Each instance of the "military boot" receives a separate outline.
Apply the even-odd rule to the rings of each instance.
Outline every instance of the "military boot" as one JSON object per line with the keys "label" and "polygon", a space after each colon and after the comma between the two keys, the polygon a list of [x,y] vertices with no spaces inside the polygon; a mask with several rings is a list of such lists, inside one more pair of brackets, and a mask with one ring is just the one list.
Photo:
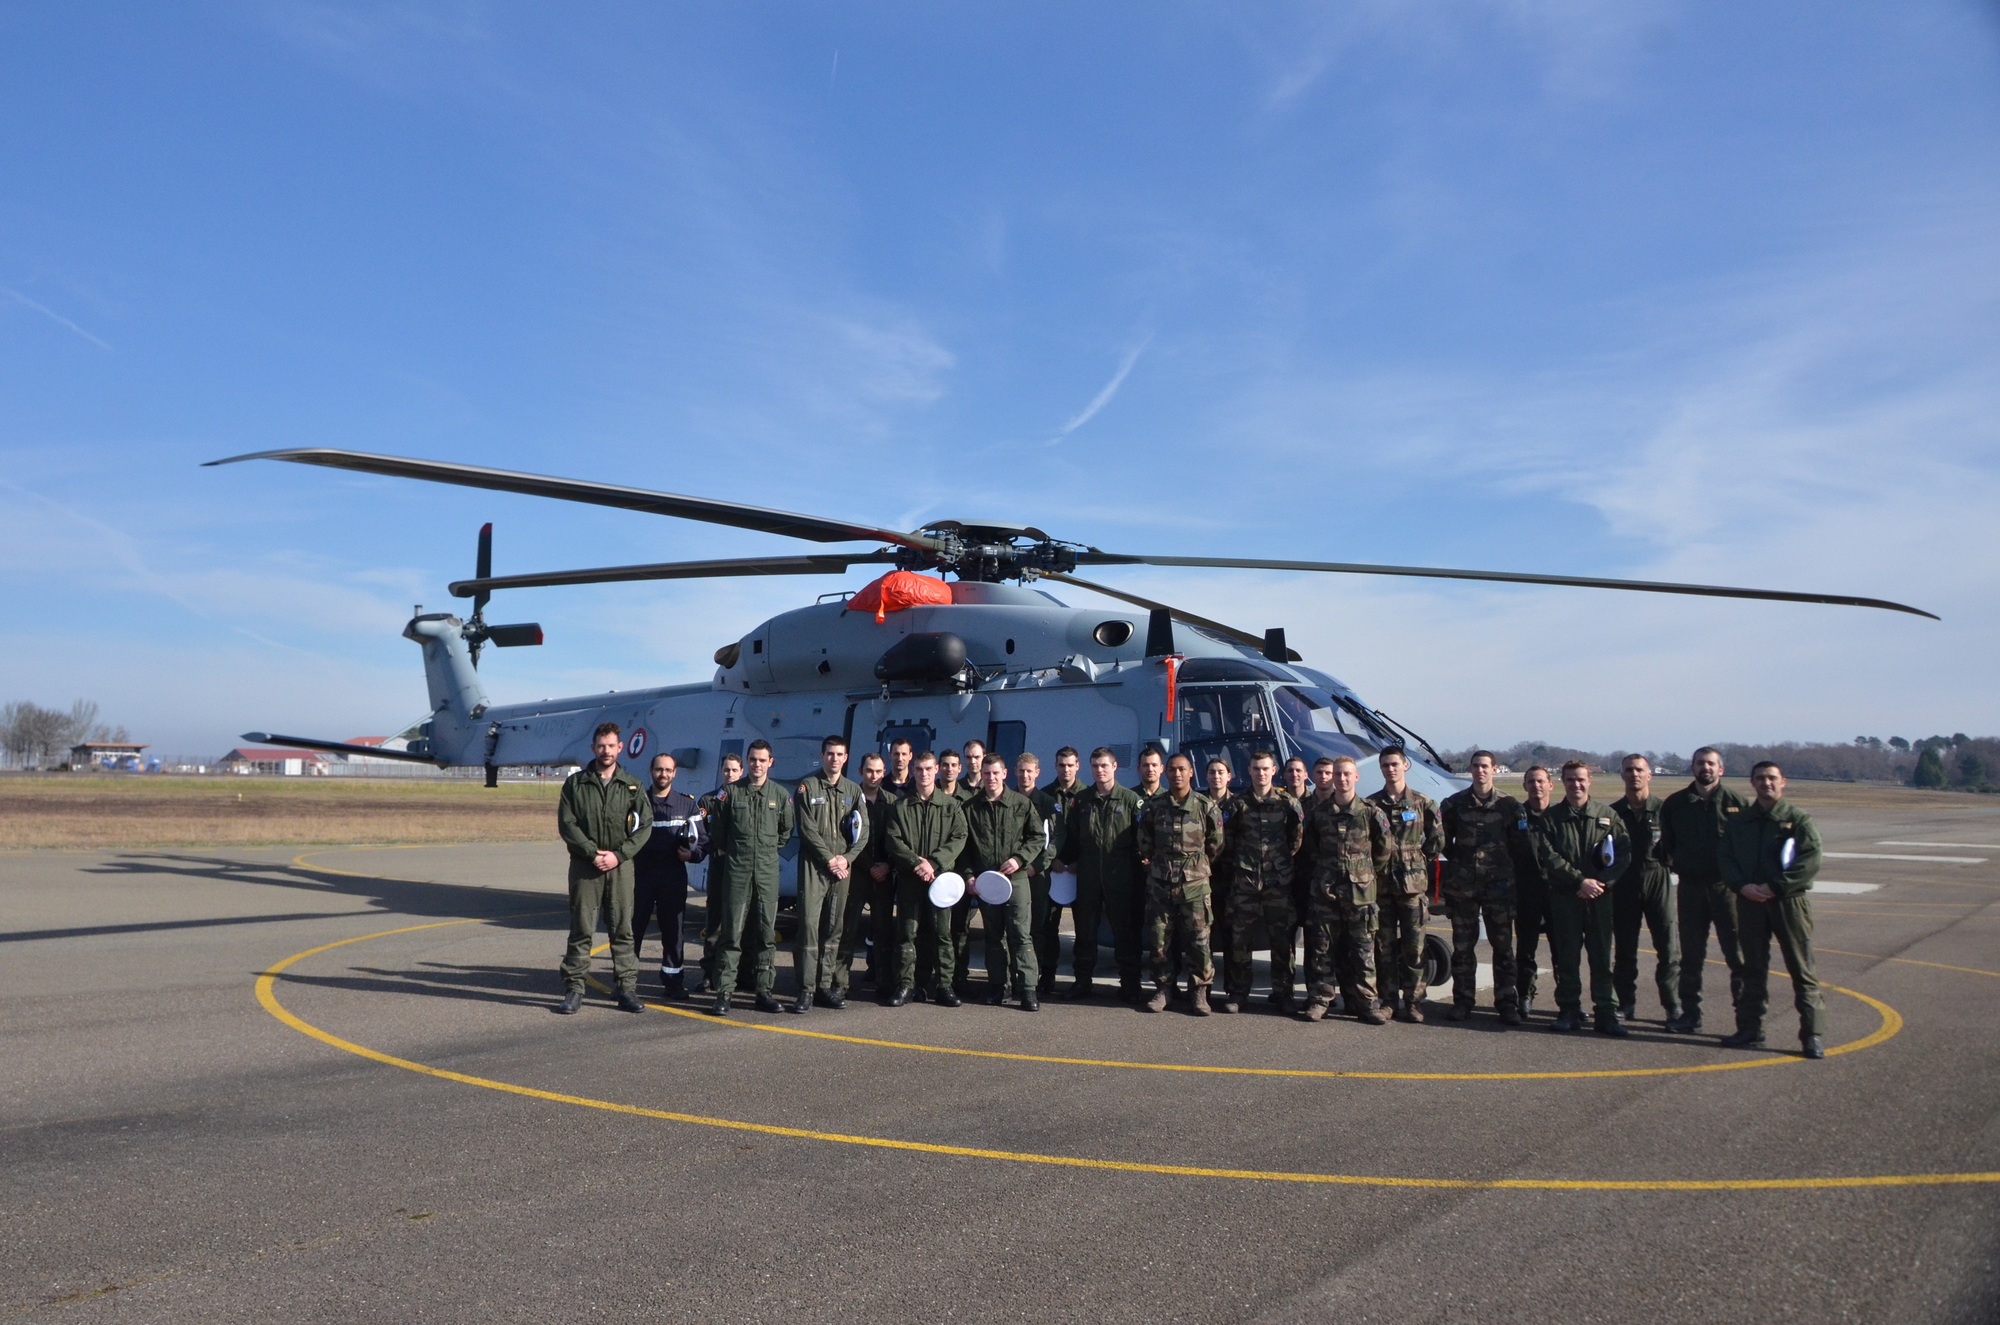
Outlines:
{"label": "military boot", "polygon": [[1361,1007],[1356,1014],[1357,1020],[1362,1024],[1377,1026],[1387,1024],[1388,1019],[1377,1005],[1371,1004]]}
{"label": "military boot", "polygon": [[712,1004],[709,1010],[711,1015],[719,1017],[725,1017],[729,1015],[731,1008],[731,996],[729,992],[718,990],[715,994]]}
{"label": "military boot", "polygon": [[580,1009],[584,992],[580,989],[571,989],[566,992],[564,997],[554,1010],[560,1015],[575,1015]]}
{"label": "military boot", "polygon": [[1165,985],[1156,989],[1143,1005],[1145,1010],[1150,1013],[1157,1013],[1165,1010],[1169,1001],[1169,993]]}
{"label": "military boot", "polygon": [[1307,1022],[1319,1022],[1325,1018],[1327,1011],[1327,1005],[1317,1000],[1313,1000],[1307,1003],[1301,1015]]}
{"label": "military boot", "polygon": [[1458,1022],[1464,1022],[1470,1019],[1473,1013],[1473,1004],[1455,1001],[1448,1015],[1451,1020]]}
{"label": "military boot", "polygon": [[1093,984],[1091,980],[1085,979],[1075,979],[1065,996],[1069,1001],[1082,1001],[1090,999],[1093,995]]}
{"label": "military boot", "polygon": [[1207,987],[1197,985],[1192,988],[1190,1000],[1192,1013],[1197,1016],[1206,1017],[1212,1015],[1212,1010],[1210,1006]]}
{"label": "military boot", "polygon": [[1739,1025],[1738,1031],[1721,1039],[1720,1047],[1752,1049],[1765,1047],[1766,1041],[1761,1026]]}
{"label": "military boot", "polygon": [[1581,1016],[1579,1012],[1571,1010],[1559,1010],[1550,1027],[1552,1031],[1563,1033],[1575,1032],[1581,1029]]}
{"label": "military boot", "polygon": [[1596,1013],[1594,1028],[1597,1033],[1616,1038],[1628,1037],[1630,1032],[1619,1015],[1609,1012]]}
{"label": "military boot", "polygon": [[1822,1037],[1815,1035],[1802,1036],[1801,1042],[1802,1046],[1801,1053],[1804,1058],[1814,1060],[1822,1060],[1826,1055]]}
{"label": "military boot", "polygon": [[1510,1006],[1499,1009],[1499,1019],[1504,1026],[1514,1027],[1522,1025],[1524,1021],[1521,1011],[1517,1007]]}
{"label": "military boot", "polygon": [[[757,992],[753,1003],[758,1011],[770,1013],[776,1013],[783,1010],[783,1005],[774,994],[767,992]],[[808,1007],[810,1003],[809,997],[805,1000]]]}
{"label": "military boot", "polygon": [[1129,1003],[1140,1003],[1143,998],[1143,990],[1141,982],[1137,977],[1127,978],[1121,977],[1120,996],[1122,1001]]}
{"label": "military boot", "polygon": [[620,987],[614,994],[614,1002],[619,1010],[629,1013],[642,1013],[645,1009],[633,990]]}
{"label": "military boot", "polygon": [[684,973],[680,970],[673,970],[662,966],[660,974],[664,994],[668,999],[676,1001],[684,1000],[686,996]]}

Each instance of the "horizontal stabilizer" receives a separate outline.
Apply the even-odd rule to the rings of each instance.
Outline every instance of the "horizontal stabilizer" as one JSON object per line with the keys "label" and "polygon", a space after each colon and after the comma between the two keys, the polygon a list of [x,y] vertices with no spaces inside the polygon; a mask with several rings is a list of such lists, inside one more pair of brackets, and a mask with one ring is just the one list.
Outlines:
{"label": "horizontal stabilizer", "polygon": [[442,767],[442,761],[430,756],[397,749],[262,732],[248,732],[241,735],[240,739],[267,746],[316,750],[360,756],[423,763]]}

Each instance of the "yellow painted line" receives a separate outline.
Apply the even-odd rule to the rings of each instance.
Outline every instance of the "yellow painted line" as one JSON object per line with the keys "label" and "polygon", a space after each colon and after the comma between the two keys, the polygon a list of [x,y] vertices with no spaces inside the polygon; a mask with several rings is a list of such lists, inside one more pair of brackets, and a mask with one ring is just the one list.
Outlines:
{"label": "yellow painted line", "polygon": [[2000,1171],[1771,1178],[1637,1180],[1598,1179],[1446,1178],[1301,1172],[1163,1164],[951,1145],[786,1126],[659,1109],[541,1089],[444,1069],[395,1056],[339,1037],[295,1016],[275,998],[276,978],[294,964],[333,949],[378,938],[478,921],[456,920],[408,926],[320,945],[280,960],[257,978],[255,990],[259,1003],[281,1023],[328,1046],[388,1066],[438,1079],[546,1102],[744,1133],[900,1152],[1118,1173],[1318,1185],[1419,1189],[1624,1192],[1710,1192],[1919,1187],[2000,1183]]}
{"label": "yellow painted line", "polygon": [[[1862,958],[1882,962],[1891,962],[1969,974],[2000,978],[2000,971],[1996,971],[1890,956],[1885,956],[1820,947],[1815,944],[1815,951],[1838,955]],[[1834,986],[1822,986],[1829,989]]]}
{"label": "yellow painted line", "polygon": [[384,875],[374,872],[348,870],[330,866],[310,863],[308,857],[318,855],[328,850],[408,850],[419,849],[426,844],[404,844],[369,847],[341,847],[325,848],[303,852],[293,857],[291,863],[293,867],[308,871],[339,876],[376,879],[387,882],[428,883],[433,880]]}

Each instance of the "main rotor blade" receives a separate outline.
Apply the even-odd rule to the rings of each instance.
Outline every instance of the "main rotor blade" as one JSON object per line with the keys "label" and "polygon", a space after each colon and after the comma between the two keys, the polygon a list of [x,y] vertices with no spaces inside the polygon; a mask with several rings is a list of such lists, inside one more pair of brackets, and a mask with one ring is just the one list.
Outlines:
{"label": "main rotor blade", "polygon": [[851,565],[892,563],[896,557],[892,551],[847,554],[812,554],[796,556],[659,563],[492,577],[452,582],[448,587],[453,596],[466,597],[507,589],[658,580],[749,576],[841,574]]}
{"label": "main rotor blade", "polygon": [[855,540],[883,542],[930,552],[942,545],[922,535],[717,500],[586,481],[452,463],[322,448],[304,448],[244,454],[205,463],[208,467],[262,458],[615,507],[764,532],[824,543]]}
{"label": "main rotor blade", "polygon": [[[1265,642],[1263,637],[1224,624],[1144,597],[1065,574],[1044,572],[1038,578],[1085,589],[1127,602],[1150,611],[1166,610],[1175,618],[1231,640],[1261,650]],[[1288,649],[1294,660],[1302,656]]]}
{"label": "main rotor blade", "polygon": [[1394,566],[1374,564],[1243,558],[1213,558],[1116,554],[1091,550],[1077,553],[1078,565],[1145,565],[1174,567],[1283,570],[1535,584],[1702,596],[1852,606],[1886,610],[1940,620],[1935,614],[1902,603],[1866,597],[1664,582],[1474,570]]}

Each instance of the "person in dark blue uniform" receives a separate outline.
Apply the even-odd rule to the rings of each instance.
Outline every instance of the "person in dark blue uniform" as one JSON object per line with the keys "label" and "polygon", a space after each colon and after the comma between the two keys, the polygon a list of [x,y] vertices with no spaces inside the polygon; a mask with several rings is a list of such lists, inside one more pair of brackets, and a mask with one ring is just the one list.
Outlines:
{"label": "person in dark blue uniform", "polygon": [[704,859],[707,844],[702,817],[694,797],[673,789],[678,765],[671,754],[661,753],[651,760],[648,793],[653,815],[653,832],[635,859],[635,888],[633,930],[635,953],[641,947],[656,916],[663,948],[660,974],[666,996],[678,1000],[686,995],[683,971],[683,926],[689,886],[687,865]]}

